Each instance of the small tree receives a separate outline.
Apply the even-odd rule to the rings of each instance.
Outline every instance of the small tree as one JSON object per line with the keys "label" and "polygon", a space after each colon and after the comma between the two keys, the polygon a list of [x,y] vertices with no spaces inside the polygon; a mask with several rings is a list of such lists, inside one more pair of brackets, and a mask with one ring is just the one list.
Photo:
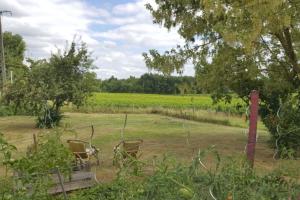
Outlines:
{"label": "small tree", "polygon": [[58,124],[62,118],[61,107],[66,103],[72,102],[74,105],[79,106],[83,105],[86,99],[96,88],[96,74],[89,71],[93,66],[93,60],[92,60],[85,44],[84,43],[78,44],[72,42],[70,46],[64,52],[59,51],[55,54],[52,54],[49,60],[39,60],[37,61],[29,60],[30,66],[28,71],[22,79],[18,80],[10,86],[5,98],[7,103],[15,107],[16,110],[21,108],[26,110],[31,114],[38,116],[37,121],[37,126],[41,128],[44,127],[50,128]]}

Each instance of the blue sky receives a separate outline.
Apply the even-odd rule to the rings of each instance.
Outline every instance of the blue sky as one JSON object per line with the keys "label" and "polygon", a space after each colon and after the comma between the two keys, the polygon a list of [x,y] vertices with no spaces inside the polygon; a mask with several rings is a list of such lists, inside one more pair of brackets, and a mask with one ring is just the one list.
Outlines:
{"label": "blue sky", "polygon": [[128,3],[135,2],[134,0],[86,0],[87,3],[91,5],[108,9],[114,7],[115,5],[124,4]]}
{"label": "blue sky", "polygon": [[[184,42],[175,30],[168,31],[161,27],[152,23],[152,19],[149,12],[145,8],[145,4],[148,3],[155,5],[154,0],[39,0],[6,0],[0,2],[0,8],[13,11],[13,17],[4,17],[4,30],[22,35],[27,44],[26,57],[43,58],[47,57],[58,48],[64,48],[67,41],[71,41],[76,34],[76,40],[81,40],[87,43],[89,48],[93,53],[96,67],[95,71],[98,77],[104,79],[113,76],[124,78],[131,76],[139,76],[148,71],[142,57],[142,53],[152,49],[167,50]],[[187,66],[184,72],[187,75],[193,75],[194,71],[192,66]]]}

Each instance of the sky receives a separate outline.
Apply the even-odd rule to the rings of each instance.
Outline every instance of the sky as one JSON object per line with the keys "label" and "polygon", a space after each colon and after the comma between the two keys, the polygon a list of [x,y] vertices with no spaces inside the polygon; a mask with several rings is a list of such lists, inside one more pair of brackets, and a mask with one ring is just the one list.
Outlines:
{"label": "sky", "polygon": [[[182,44],[185,42],[174,29],[170,31],[156,24],[152,24],[152,18],[149,12],[145,7],[145,3],[150,3],[155,6],[154,0],[0,0],[0,10],[9,10],[13,12],[13,16],[5,16],[3,19],[3,30],[22,35],[27,45],[26,53],[26,57],[35,58],[47,58],[59,49],[65,49],[67,42],[74,40],[81,40],[87,44],[95,61],[96,70],[98,78],[106,79],[112,76],[120,78],[126,78],[130,76],[139,76],[149,71],[145,65],[142,54],[150,49],[156,49],[162,52],[170,49],[178,44]],[[193,66],[189,65],[184,68],[184,75],[193,75],[194,71]]]}

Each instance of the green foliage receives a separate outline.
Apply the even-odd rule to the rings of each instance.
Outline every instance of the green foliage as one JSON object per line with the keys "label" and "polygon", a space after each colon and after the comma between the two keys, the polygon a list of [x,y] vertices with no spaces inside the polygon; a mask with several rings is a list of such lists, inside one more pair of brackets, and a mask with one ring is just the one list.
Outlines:
{"label": "green foliage", "polygon": [[[184,46],[167,51],[162,55],[155,50],[150,50],[148,54],[144,54],[146,65],[150,68],[168,74],[181,71],[187,61],[193,61],[199,86],[211,93],[215,100],[230,100],[233,91],[248,104],[250,90],[259,90],[261,99],[261,116],[273,137],[277,134],[276,128],[278,124],[276,114],[280,106],[280,101],[284,102],[289,95],[299,93],[300,81],[299,49],[300,35],[300,6],[298,1],[272,0],[261,1],[257,0],[245,1],[209,0],[188,0],[184,1],[156,0],[157,6],[153,7],[148,3],[147,7],[153,17],[154,21],[168,29],[177,28],[178,32],[186,41]],[[287,144],[291,142],[289,138],[285,138]]]}
{"label": "green foliage", "polygon": [[162,76],[164,75],[146,73],[139,78],[131,77],[127,79],[119,79],[112,77],[107,80],[101,81],[101,92],[126,93],[141,93],[162,94],[186,94],[199,93],[199,90],[196,90],[195,81],[193,77],[183,76],[179,77],[171,76]]}
{"label": "green foliage", "polygon": [[15,179],[17,186],[11,199],[53,199],[47,192],[49,188],[52,184],[51,179],[51,174],[55,173],[54,169],[57,169],[65,175],[69,175],[71,171],[71,167],[74,160],[74,157],[67,147],[65,147],[60,139],[62,131],[58,129],[56,129],[50,132],[47,132],[40,136],[38,144],[36,148],[32,148],[27,154],[27,155],[21,158],[14,161],[11,165],[11,168],[19,175]]}
{"label": "green foliage", "polygon": [[[265,175],[257,175],[244,159],[228,158],[222,161],[213,148],[199,153],[194,159],[190,166],[179,165],[175,160],[165,157],[162,159],[155,159],[152,164],[145,167],[154,169],[152,173],[142,178],[132,177],[121,179],[120,178],[108,184],[102,184],[96,187],[73,194],[71,198],[75,200],[88,199],[122,199],[133,200],[137,199],[141,200],[152,199],[172,199],[180,200],[189,199],[193,200],[200,199],[213,199],[212,195],[217,199],[241,199],[245,200],[284,199],[296,199],[300,193],[300,186],[297,182],[297,177],[299,177],[299,171],[292,177],[285,171],[277,170]],[[215,157],[215,166],[205,166],[206,155],[211,158]]]}
{"label": "green foliage", "polygon": [[[30,64],[30,69],[25,73],[23,78],[16,80],[11,86],[10,84],[4,98],[6,104],[12,106],[16,112],[20,109],[24,109],[34,115],[38,115],[38,127],[51,127],[57,125],[61,119],[61,107],[66,103],[72,102],[76,107],[83,105],[86,99],[95,88],[96,78],[96,74],[89,72],[92,67],[92,60],[85,44],[84,43],[78,44],[73,43],[63,52],[59,51],[55,54],[52,54],[49,60],[37,60],[39,61],[27,60]],[[49,118],[50,115],[51,121]]]}
{"label": "green foliage", "polygon": [[277,135],[274,135],[274,140],[277,140],[278,150],[279,155],[284,158],[284,157],[291,158],[295,158],[300,156],[300,123],[299,125],[300,117],[300,100],[299,96],[292,96],[286,100],[278,113],[278,117],[279,123],[278,121]]}
{"label": "green foliage", "polygon": [[145,163],[139,160],[140,155],[137,155],[137,158],[132,156],[129,154],[128,154],[121,149],[114,149],[114,152],[113,165],[118,168],[118,174],[117,172],[118,178],[123,178],[127,176],[127,177],[131,175],[140,176],[138,175],[142,174],[142,167],[145,166]]}
{"label": "green foliage", "polygon": [[63,117],[63,115],[59,112],[57,112],[53,109],[55,108],[48,108],[48,105],[43,112],[38,116],[36,126],[39,128],[53,128],[59,125],[60,122]]}
{"label": "green foliage", "polygon": [[68,148],[64,146],[60,138],[62,134],[62,131],[58,129],[53,129],[55,130],[45,132],[44,134],[39,137],[38,141],[37,150],[33,149],[29,152],[28,152],[26,156],[19,159],[14,162],[12,166],[14,170],[21,173],[24,176],[28,175],[32,175],[42,173],[49,173],[51,169],[58,167],[62,172],[69,173],[71,169],[73,159],[73,155]]}
{"label": "green foliage", "polygon": [[121,199],[123,200],[128,199],[126,200],[133,199],[139,199],[139,193],[143,192],[138,188],[137,182],[136,182],[128,180],[118,180],[110,184],[102,184],[98,186],[92,188],[88,190],[84,190],[72,195],[70,199],[73,200],[92,200],[96,199],[111,200]]}
{"label": "green foliage", "polygon": [[8,165],[12,164],[14,160],[12,158],[12,153],[17,150],[15,146],[8,143],[5,139],[2,133],[0,133],[0,157],[1,159],[0,166],[2,165],[6,166],[6,174],[7,176],[8,169]]}
{"label": "green foliage", "polygon": [[25,51],[26,49],[26,45],[21,35],[10,33],[12,32],[4,32],[3,36],[3,40],[5,52],[5,61],[7,69],[7,74],[10,74],[10,71],[14,72],[13,73],[13,79],[17,79],[21,77],[27,70],[26,66],[23,64]]}
{"label": "green foliage", "polygon": [[[191,165],[182,165],[167,155],[162,158],[154,158],[151,162],[143,164],[141,169],[145,174],[120,173],[117,179],[109,183],[102,183],[91,188],[74,192],[68,195],[68,199],[75,200],[90,200],[99,199],[108,200],[121,199],[132,200],[167,199],[181,200],[212,199],[213,197],[217,199],[241,199],[245,200],[286,199],[297,199],[300,193],[300,186],[298,181],[300,176],[299,166],[295,166],[295,169],[288,165],[284,166],[266,174],[258,174],[252,169],[244,158],[221,158],[213,147],[203,151],[199,151],[192,161]],[[35,152],[27,156],[16,161],[13,167],[21,172],[23,176],[21,180],[22,185],[27,184],[31,184],[31,194],[24,186],[12,192],[12,184],[9,179],[1,180],[0,185],[6,183],[0,189],[2,199],[63,199],[62,195],[55,197],[47,195],[47,189],[51,184],[48,177],[44,175],[52,167],[57,166],[63,171],[70,163],[65,166],[66,162],[59,158],[64,157],[71,162],[59,139],[59,132],[57,137],[52,134],[48,134],[49,138],[45,139],[45,143],[41,144],[38,149],[41,153]],[[55,164],[51,164],[52,159]]]}
{"label": "green foliage", "polygon": [[11,107],[3,105],[0,104],[0,115],[1,117],[5,116],[9,116],[14,114],[11,108]]}
{"label": "green foliage", "polygon": [[12,180],[11,180],[6,177],[0,177],[0,199],[3,200],[12,200],[13,198],[13,184]]}

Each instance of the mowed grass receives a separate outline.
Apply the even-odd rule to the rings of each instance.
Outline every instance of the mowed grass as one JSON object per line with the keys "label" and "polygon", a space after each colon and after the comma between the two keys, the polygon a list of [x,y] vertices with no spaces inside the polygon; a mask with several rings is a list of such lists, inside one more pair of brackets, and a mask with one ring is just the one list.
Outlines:
{"label": "mowed grass", "polygon": [[208,95],[185,95],[187,96],[179,95],[171,95],[149,94],[144,94],[122,93],[94,93],[88,100],[88,105],[96,107],[105,107],[122,108],[127,107],[134,108],[141,108],[158,107],[162,108],[183,109],[190,109],[188,108],[211,110],[220,111],[230,113],[240,113],[245,111],[245,104],[242,100],[237,98],[233,98],[231,103],[227,104],[223,102],[217,104],[213,104],[212,98]]}
{"label": "mowed grass", "polygon": [[[213,145],[219,152],[223,158],[227,156],[243,156],[247,138],[244,133],[245,129],[241,128],[183,120],[159,115],[141,114],[129,114],[126,128],[124,133],[125,139],[134,139],[139,138],[144,140],[141,150],[142,154],[140,159],[144,161],[148,161],[155,157],[162,157],[165,153],[184,163],[190,162],[199,149],[203,150]],[[79,139],[88,140],[91,133],[90,125],[93,124],[95,128],[95,133],[93,142],[97,147],[101,149],[101,167],[93,168],[97,173],[98,179],[102,181],[109,181],[116,177],[117,169],[113,167],[112,163],[113,159],[113,148],[121,139],[120,133],[124,122],[124,114],[97,114],[67,113],[65,118],[63,124],[69,126],[71,131],[63,135],[63,140],[72,139]],[[6,139],[18,148],[17,156],[24,155],[26,151],[27,146],[33,143],[32,134],[44,131],[35,128],[35,123],[34,118],[30,117],[15,116],[13,117],[4,117],[0,118],[0,132],[4,133]],[[272,159],[273,154],[273,150],[269,148],[268,143],[269,136],[265,130],[258,130],[259,136],[256,151],[255,167],[261,171],[267,171],[278,165],[287,161],[276,161]],[[290,161],[289,164],[298,165],[300,161]],[[207,164],[212,161],[209,160]]]}
{"label": "mowed grass", "polygon": [[[222,125],[226,125],[245,128],[248,127],[248,122],[246,119],[247,109],[245,104],[241,99],[233,98],[230,104],[228,103],[221,102],[217,104],[213,104],[212,98],[208,95],[185,95],[187,96],[178,95],[142,94],[126,93],[94,93],[88,100],[86,105],[78,109],[72,106],[63,108],[67,111],[70,111],[92,113],[138,113],[151,114],[155,113],[171,117],[175,117],[183,119],[187,119],[202,122],[208,122]],[[262,122],[258,122],[259,129],[266,129]]]}

